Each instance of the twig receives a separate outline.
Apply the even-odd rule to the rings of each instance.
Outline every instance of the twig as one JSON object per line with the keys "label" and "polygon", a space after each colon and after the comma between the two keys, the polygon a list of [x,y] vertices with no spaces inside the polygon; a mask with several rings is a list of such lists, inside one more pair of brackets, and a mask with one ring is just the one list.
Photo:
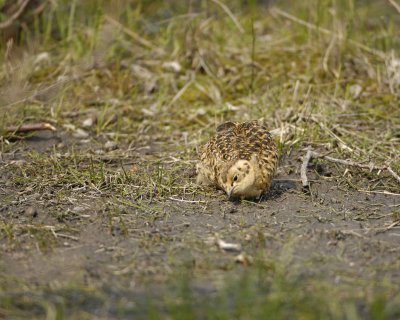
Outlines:
{"label": "twig", "polygon": [[76,241],[79,241],[79,238],[74,236],[69,235],[60,233],[57,233],[56,230],[55,226],[44,226],[44,229],[49,230],[50,230],[55,238],[61,237],[64,238]]}
{"label": "twig", "polygon": [[15,134],[15,133],[19,133],[37,131],[49,130],[52,131],[57,131],[55,127],[49,123],[34,123],[32,124],[24,124],[20,126],[12,126],[5,128],[5,132]]}
{"label": "twig", "polygon": [[384,170],[388,168],[383,166],[378,166],[372,163],[367,164],[359,163],[355,162],[355,161],[339,159],[328,156],[321,156],[317,154],[314,155],[317,157],[323,158],[328,161],[341,164],[348,166],[352,166],[365,169],[369,169],[370,171],[375,170]]}
{"label": "twig", "polygon": [[210,0],[222,8],[225,12],[231,19],[234,23],[240,32],[241,33],[243,34],[245,32],[243,28],[239,22],[228,7],[223,3],[218,0]]}
{"label": "twig", "polygon": [[288,19],[301,25],[305,26],[310,29],[329,35],[335,35],[338,39],[342,40],[346,40],[353,45],[384,60],[386,59],[386,54],[383,52],[376,49],[371,48],[363,44],[351,39],[346,39],[346,37],[340,34],[337,34],[329,30],[313,24],[298,18],[278,8],[273,8],[272,11],[273,12]]}
{"label": "twig", "polygon": [[59,230],[61,230],[62,229],[55,226],[49,225],[38,226],[40,225],[25,224],[27,225],[18,225],[18,227],[23,228],[31,228],[36,230],[40,230],[42,229],[50,231],[53,235],[56,238],[60,237],[76,241],[79,241],[79,238],[74,236],[56,232]]}
{"label": "twig", "polygon": [[377,190],[373,191],[361,189],[356,190],[359,192],[362,192],[372,194],[382,194],[396,196],[400,196],[400,193],[394,193],[384,190]]}
{"label": "twig", "polygon": [[307,169],[309,161],[313,158],[322,158],[328,161],[335,163],[341,164],[346,166],[350,166],[357,167],[363,169],[369,169],[370,171],[377,170],[383,171],[384,170],[388,171],[393,177],[396,180],[400,183],[400,176],[395,172],[393,170],[390,166],[379,166],[372,163],[365,164],[356,162],[351,160],[347,160],[334,158],[327,155],[322,155],[310,150],[309,147],[305,156],[302,163],[300,171],[301,179],[303,187],[308,187],[309,185],[307,174]]}
{"label": "twig", "polygon": [[322,158],[331,162],[333,162],[349,166],[352,166],[365,169],[369,169],[370,171],[377,170],[384,170],[388,171],[400,184],[400,176],[395,172],[393,170],[390,166],[378,166],[372,163],[366,164],[358,163],[353,161],[340,159],[333,158],[329,156],[322,156]]}
{"label": "twig", "polygon": [[13,22],[19,18],[28,4],[30,0],[25,0],[20,6],[18,10],[8,19],[0,24],[0,29],[4,29],[12,25]]}
{"label": "twig", "polygon": [[69,235],[60,233],[55,233],[56,237],[60,237],[71,240],[75,241],[79,241],[79,238],[74,236]]}
{"label": "twig", "polygon": [[307,176],[307,169],[309,162],[313,156],[313,150],[312,152],[310,148],[308,148],[307,152],[304,158],[302,163],[300,172],[302,184],[303,187],[309,187],[309,182]]}
{"label": "twig", "polygon": [[385,232],[399,225],[400,224],[400,220],[398,220],[392,223],[388,226],[384,228],[380,228],[375,232],[376,234]]}
{"label": "twig", "polygon": [[124,26],[119,22],[110,16],[109,15],[105,15],[105,20],[106,20],[119,28],[125,33],[135,40],[143,46],[148,48],[151,49],[155,49],[156,47],[149,41],[143,38],[133,31],[129,29]]}
{"label": "twig", "polygon": [[388,165],[387,169],[396,180],[400,183],[400,177],[397,173],[396,174],[390,166],[389,166]]}
{"label": "twig", "polygon": [[[30,15],[35,16],[39,14],[44,10],[47,5],[48,5],[49,1],[44,1],[43,3],[38,5],[39,6],[35,8],[30,14]],[[49,0],[51,1],[53,0]]]}
{"label": "twig", "polygon": [[239,252],[241,249],[241,245],[239,244],[225,242],[225,241],[217,237],[215,240],[215,242],[218,248],[224,250],[224,251],[228,251]]}
{"label": "twig", "polygon": [[367,237],[358,233],[353,230],[342,230],[341,232],[345,235],[352,235],[357,237],[366,239]]}
{"label": "twig", "polygon": [[199,201],[201,200],[197,201],[192,200],[178,199],[173,197],[169,197],[168,199],[174,201],[180,202],[191,203],[206,203],[206,201]]}
{"label": "twig", "polygon": [[400,5],[393,0],[388,0],[391,5],[398,11],[399,14],[400,12]]}

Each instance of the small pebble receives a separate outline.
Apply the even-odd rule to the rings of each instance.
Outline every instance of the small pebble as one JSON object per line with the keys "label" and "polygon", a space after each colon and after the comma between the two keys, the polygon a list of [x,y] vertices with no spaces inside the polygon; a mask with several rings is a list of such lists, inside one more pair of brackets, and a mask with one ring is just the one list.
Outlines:
{"label": "small pebble", "polygon": [[102,155],[106,152],[102,151],[104,150],[99,149],[95,150],[95,154],[98,155]]}
{"label": "small pebble", "polygon": [[47,52],[42,52],[37,55],[34,61],[34,65],[46,64],[50,63],[50,54]]}
{"label": "small pebble", "polygon": [[93,126],[95,122],[95,118],[94,117],[90,117],[86,119],[82,122],[82,126],[85,128],[89,128]]}
{"label": "small pebble", "polygon": [[360,95],[363,89],[359,84],[354,84],[349,87],[349,92],[353,97],[353,99],[357,99]]}
{"label": "small pebble", "polygon": [[175,72],[175,73],[179,73],[182,69],[181,65],[176,61],[172,61],[168,62],[164,62],[162,66],[165,70]]}
{"label": "small pebble", "polygon": [[106,151],[110,151],[118,149],[118,144],[116,142],[112,141],[107,141],[104,146],[104,148]]}
{"label": "small pebble", "polygon": [[84,139],[89,137],[89,133],[82,129],[78,128],[79,129],[76,129],[74,133],[73,134],[73,135],[75,138]]}
{"label": "small pebble", "polygon": [[36,208],[32,206],[31,206],[25,209],[25,215],[31,217],[35,218],[36,217],[38,216],[38,212]]}
{"label": "small pebble", "polygon": [[72,211],[72,212],[76,213],[80,213],[85,211],[86,209],[85,207],[81,206],[77,206],[73,208]]}

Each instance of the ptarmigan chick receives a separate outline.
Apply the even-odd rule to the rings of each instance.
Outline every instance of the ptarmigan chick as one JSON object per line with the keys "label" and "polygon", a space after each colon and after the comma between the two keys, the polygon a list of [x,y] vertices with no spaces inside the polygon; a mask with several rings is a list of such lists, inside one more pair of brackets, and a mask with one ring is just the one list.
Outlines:
{"label": "ptarmigan chick", "polygon": [[217,127],[215,136],[206,144],[202,147],[200,156],[201,160],[197,167],[197,184],[214,185],[225,191],[229,198],[238,198],[245,199],[258,198],[270,187],[278,162],[278,155],[276,145],[267,129],[256,121],[239,123],[227,122],[222,124]]}

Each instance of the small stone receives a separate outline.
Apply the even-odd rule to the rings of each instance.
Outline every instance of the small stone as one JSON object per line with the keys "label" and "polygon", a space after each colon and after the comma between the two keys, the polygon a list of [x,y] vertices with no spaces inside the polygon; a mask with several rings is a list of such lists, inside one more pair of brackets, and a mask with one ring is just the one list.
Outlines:
{"label": "small stone", "polygon": [[96,151],[95,149],[95,154],[98,155],[104,155],[105,154],[104,150],[98,149]]}
{"label": "small stone", "polygon": [[84,139],[89,137],[89,133],[82,129],[78,128],[79,129],[76,129],[74,133],[73,134],[73,135],[75,138]]}
{"label": "small stone", "polygon": [[93,126],[95,122],[95,117],[90,117],[86,119],[82,122],[82,127],[87,128],[89,128]]}
{"label": "small stone", "polygon": [[67,76],[65,75],[61,75],[57,77],[57,82],[65,82],[71,79]]}
{"label": "small stone", "polygon": [[14,160],[10,161],[10,163],[11,165],[22,166],[26,164],[26,161],[21,159],[19,160]]}
{"label": "small stone", "polygon": [[39,199],[41,195],[39,194],[41,193],[34,193],[30,196],[29,197],[29,198],[35,200]]}
{"label": "small stone", "polygon": [[34,218],[38,216],[38,212],[36,207],[31,206],[25,209],[25,215],[30,217]]}
{"label": "small stone", "polygon": [[106,151],[110,151],[118,149],[118,144],[116,142],[112,141],[107,141],[104,146],[104,148]]}
{"label": "small stone", "polygon": [[245,266],[252,264],[253,260],[251,256],[248,256],[248,255],[244,253],[241,253],[235,257],[235,262],[241,264]]}
{"label": "small stone", "polygon": [[147,69],[141,66],[136,64],[132,64],[130,69],[135,76],[142,79],[151,79],[153,76],[153,74]]}
{"label": "small stone", "polygon": [[349,93],[352,95],[353,99],[357,99],[360,95],[363,89],[361,85],[357,84],[356,84],[349,86]]}
{"label": "small stone", "polygon": [[46,64],[50,63],[50,54],[47,52],[42,52],[37,55],[34,61],[34,65]]}
{"label": "small stone", "polygon": [[171,62],[167,62],[163,63],[162,67],[166,70],[168,71],[172,71],[176,73],[179,73],[182,69],[181,65],[176,61],[169,61]]}
{"label": "small stone", "polygon": [[81,206],[77,206],[73,208],[72,211],[72,212],[76,213],[80,213],[85,211],[86,209],[85,207]]}
{"label": "small stone", "polygon": [[204,108],[200,108],[196,111],[196,115],[199,116],[203,116],[207,114],[207,112]]}
{"label": "small stone", "polygon": [[228,109],[229,110],[233,111],[237,111],[241,109],[241,106],[236,106],[228,102],[227,101],[226,105]]}
{"label": "small stone", "polygon": [[144,108],[141,109],[141,110],[144,115],[147,116],[152,117],[156,114],[154,112],[148,109]]}
{"label": "small stone", "polygon": [[108,100],[108,103],[113,106],[117,106],[121,105],[121,101],[120,100],[115,98],[112,98]]}
{"label": "small stone", "polygon": [[75,131],[76,129],[75,125],[71,124],[63,124],[63,128],[65,128],[67,130]]}
{"label": "small stone", "polygon": [[241,249],[241,245],[239,244],[225,242],[224,240],[216,238],[216,243],[219,249],[221,249],[225,251],[232,251],[232,252],[236,251],[240,251]]}

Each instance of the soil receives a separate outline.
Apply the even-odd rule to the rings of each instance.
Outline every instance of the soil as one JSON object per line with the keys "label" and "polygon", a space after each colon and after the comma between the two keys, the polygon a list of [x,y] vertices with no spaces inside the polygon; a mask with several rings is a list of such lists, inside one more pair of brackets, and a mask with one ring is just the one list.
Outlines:
{"label": "soil", "polygon": [[[308,277],[320,277],[332,283],[350,283],[355,279],[366,281],[389,281],[396,282],[400,281],[399,254],[400,234],[398,220],[400,200],[397,196],[386,194],[358,192],[344,185],[338,185],[331,176],[343,175],[344,169],[327,164],[309,167],[309,177],[312,182],[310,191],[302,189],[298,171],[303,152],[299,151],[283,158],[272,188],[260,201],[230,202],[221,191],[210,189],[205,192],[184,192],[159,199],[143,199],[144,206],[138,207],[124,201],[124,197],[111,191],[100,194],[89,189],[78,191],[67,201],[57,201],[55,193],[44,192],[11,181],[13,167],[24,164],[15,164],[16,160],[30,161],[27,155],[34,150],[50,156],[61,142],[61,152],[74,146],[80,152],[97,149],[92,143],[81,144],[67,133],[56,134],[44,132],[14,143],[11,151],[2,154],[0,198],[0,212],[2,219],[12,225],[13,235],[1,237],[1,277],[12,283],[18,283],[14,290],[8,286],[6,294],[18,296],[27,292],[19,288],[21,284],[28,284],[29,292],[35,292],[35,288],[51,300],[63,297],[70,303],[99,317],[116,315],[115,302],[122,298],[133,298],[136,304],[145,303],[148,289],[156,296],[162,293],[169,278],[188,267],[195,275],[195,286],[200,294],[207,294],[219,288],[223,277],[233,277],[256,261],[260,252],[272,261],[280,261],[289,278],[291,272]],[[188,164],[181,169],[182,180],[194,183],[194,164]],[[216,245],[218,239],[241,246],[240,251],[226,251]],[[149,157],[162,159],[164,152],[151,151],[146,155],[136,155],[144,161]],[[174,163],[165,163],[164,171],[173,170]],[[107,165],[118,166],[118,161]],[[120,149],[127,148],[122,142]],[[237,258],[242,251],[242,259]]]}

